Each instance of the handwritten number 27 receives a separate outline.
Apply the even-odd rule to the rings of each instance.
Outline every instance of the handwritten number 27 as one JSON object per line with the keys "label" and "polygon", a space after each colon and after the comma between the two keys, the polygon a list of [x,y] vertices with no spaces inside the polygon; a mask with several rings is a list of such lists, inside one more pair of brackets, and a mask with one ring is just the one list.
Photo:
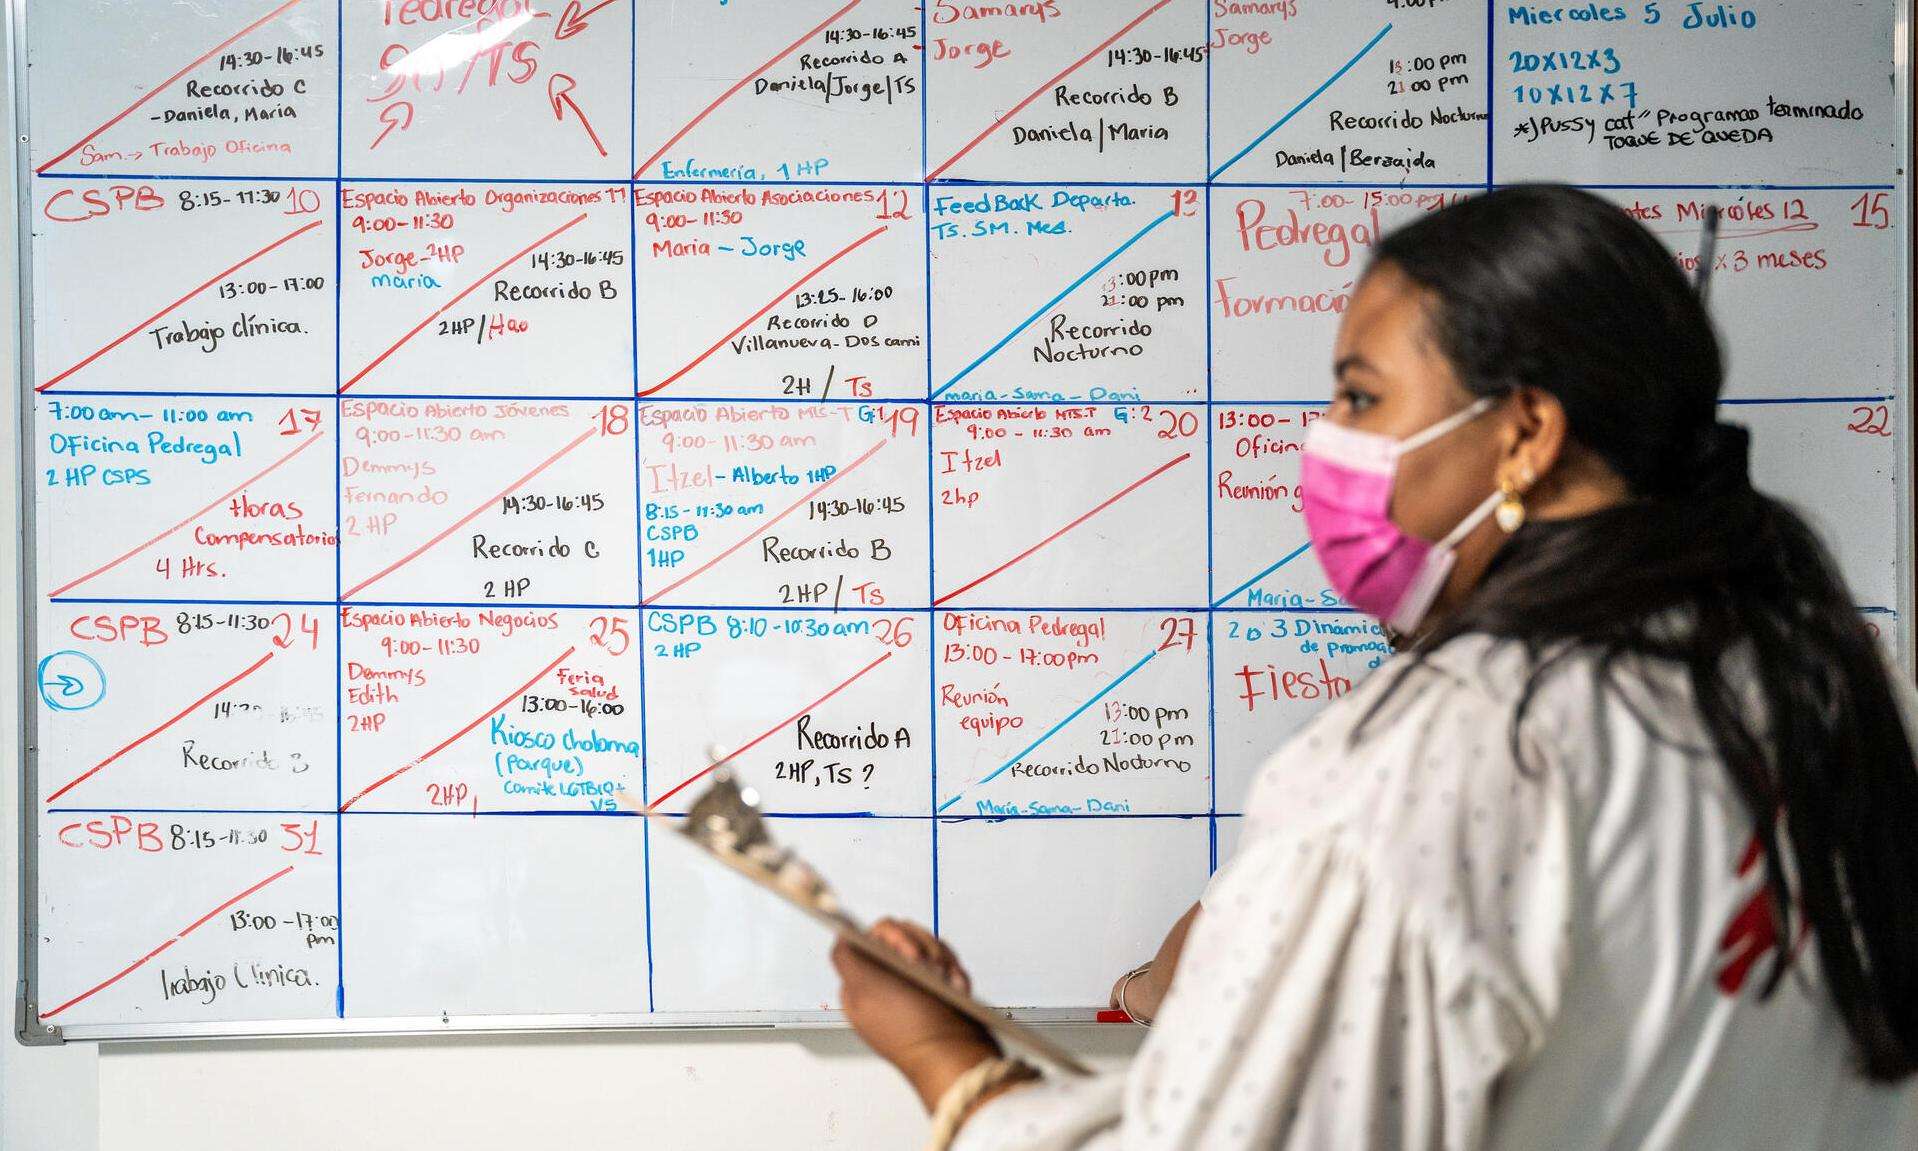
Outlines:
{"label": "handwritten number 27", "polygon": [[1156,651],[1165,651],[1182,649],[1188,652],[1192,651],[1196,640],[1196,624],[1194,618],[1187,616],[1168,616],[1161,621],[1160,628],[1163,638]]}

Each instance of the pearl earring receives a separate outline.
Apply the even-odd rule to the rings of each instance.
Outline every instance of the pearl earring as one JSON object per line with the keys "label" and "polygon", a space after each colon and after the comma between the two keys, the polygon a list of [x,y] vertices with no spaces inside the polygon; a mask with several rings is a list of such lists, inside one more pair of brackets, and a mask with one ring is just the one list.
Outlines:
{"label": "pearl earring", "polygon": [[1494,512],[1495,521],[1500,529],[1509,535],[1516,532],[1525,523],[1526,511],[1517,488],[1510,480],[1501,480],[1500,491],[1503,497]]}

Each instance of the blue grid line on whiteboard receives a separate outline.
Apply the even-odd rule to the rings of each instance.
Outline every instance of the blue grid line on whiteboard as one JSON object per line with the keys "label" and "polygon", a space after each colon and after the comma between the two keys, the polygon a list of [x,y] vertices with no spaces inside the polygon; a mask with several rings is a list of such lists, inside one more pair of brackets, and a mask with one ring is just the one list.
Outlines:
{"label": "blue grid line on whiteboard", "polygon": [[[937,537],[934,524],[936,455],[933,443],[935,409],[929,402],[926,408],[926,523],[927,527],[926,634],[931,644],[937,615],[931,606],[936,603]],[[922,274],[924,278],[924,389],[928,401],[934,398],[934,330],[932,308],[932,271],[931,184],[923,182],[919,189],[922,220]],[[924,3],[919,4],[919,114],[920,146],[919,169],[922,175],[929,170],[929,54],[925,50],[929,17]],[[938,717],[938,664],[929,657],[927,678],[929,734],[928,811],[936,810],[939,792]],[[930,927],[936,936],[941,929],[939,825],[935,820],[929,825]]]}
{"label": "blue grid line on whiteboard", "polygon": [[[643,474],[643,439],[639,434],[640,390],[638,294],[638,223],[637,198],[630,183],[626,197],[629,221],[629,308],[631,328],[631,387],[633,394],[635,533],[634,541],[636,596],[632,610],[639,614],[640,635],[635,638],[638,648],[637,670],[639,695],[640,765],[642,803],[650,800],[650,781],[646,695],[646,658],[642,607],[645,601],[644,540],[644,504],[637,496],[639,476]],[[656,1009],[651,836],[651,824],[642,823],[642,892],[644,905],[646,956],[646,1001],[649,1012]],[[638,4],[628,5],[631,107],[638,107]],[[629,155],[625,170],[632,173],[638,165],[638,117],[629,116]]]}
{"label": "blue grid line on whiteboard", "polygon": [[[1155,812],[1033,813],[898,813],[863,811],[762,811],[764,818],[787,820],[873,820],[943,824],[1030,821],[1108,820],[1119,821],[1158,820],[1204,821],[1212,817],[1235,817],[1242,813],[1209,810]],[[600,811],[577,809],[495,809],[476,812],[441,809],[371,809],[346,813],[353,818],[395,818],[432,817],[471,820],[510,818],[570,819],[641,819],[640,813],[628,810]],[[82,807],[55,807],[47,809],[51,814],[104,814],[273,815],[324,816],[340,813],[326,809],[269,808]],[[657,818],[684,819],[684,813],[660,813]]]}
{"label": "blue grid line on whiteboard", "polygon": [[[1479,190],[1488,186],[1485,181],[1451,182],[1302,181],[1290,182],[1244,180],[1124,181],[1065,180],[1046,181],[999,178],[988,181],[943,179],[931,181],[869,180],[624,180],[596,178],[454,177],[352,177],[342,181],[330,176],[290,176],[271,178],[290,182],[326,184],[340,183],[554,185],[660,187],[710,186],[731,187],[810,187],[814,186],[914,188],[931,187],[961,189],[992,184],[1012,187],[1171,188],[1206,186],[1236,189]],[[1575,186],[1596,190],[1705,191],[1896,191],[1899,185],[1888,183],[1695,182],[1691,183],[1638,182],[1634,183],[1580,183]],[[35,179],[82,180],[127,180],[258,183],[263,177],[170,173],[48,171],[35,174]]]}
{"label": "blue grid line on whiteboard", "polygon": [[[58,395],[107,395],[127,399],[340,399],[329,391],[141,391],[124,388],[60,388]],[[735,395],[684,395],[670,399],[643,396],[638,405],[684,405],[688,403],[746,403],[808,407],[820,405],[927,405],[923,399],[889,399],[878,401],[832,397],[810,401],[772,397],[742,401]],[[975,407],[1140,407],[1133,399],[1031,399],[980,401],[973,399],[933,399],[931,409]],[[1727,395],[1718,400],[1725,405],[1788,405],[1792,403],[1892,403],[1900,398],[1887,392],[1882,395]],[[1150,406],[1200,410],[1206,407],[1296,407],[1300,409],[1323,409],[1326,397],[1315,399],[1155,399]],[[366,391],[354,394],[352,399],[406,399],[410,401],[498,401],[512,396],[474,391],[443,391],[429,394],[395,391]],[[557,403],[627,403],[629,396],[606,393],[599,395],[540,395]]]}
{"label": "blue grid line on whiteboard", "polygon": [[[335,686],[335,786],[333,822],[334,838],[336,971],[335,1018],[345,1017],[344,811],[343,804],[345,686],[342,600],[343,596],[343,549],[336,545],[334,559],[334,600],[331,613],[334,622]],[[335,128],[334,217],[335,252],[333,282],[334,310],[334,435],[336,451],[333,472],[336,537],[342,522],[344,437],[339,433],[343,423],[342,368],[344,215],[339,208],[339,191],[344,170],[345,51],[335,50],[336,111]],[[344,45],[345,0],[337,0],[335,7],[335,33],[338,45]]]}
{"label": "blue grid line on whiteboard", "polygon": [[[1215,618],[1209,608],[1214,602],[1216,530],[1215,522],[1216,500],[1212,498],[1211,480],[1217,473],[1214,439],[1216,422],[1213,404],[1215,384],[1214,361],[1215,347],[1214,314],[1208,297],[1213,279],[1213,188],[1209,180],[1202,193],[1202,207],[1205,235],[1205,280],[1208,296],[1205,313],[1205,342],[1206,528],[1206,593],[1207,705],[1208,775],[1207,865],[1209,875],[1218,870],[1217,782],[1218,778],[1217,685]],[[1213,102],[1214,54],[1208,50],[1204,59],[1205,91],[1204,171],[1215,173],[1213,151]],[[1212,44],[1217,22],[1212,6],[1206,6],[1205,44]]]}

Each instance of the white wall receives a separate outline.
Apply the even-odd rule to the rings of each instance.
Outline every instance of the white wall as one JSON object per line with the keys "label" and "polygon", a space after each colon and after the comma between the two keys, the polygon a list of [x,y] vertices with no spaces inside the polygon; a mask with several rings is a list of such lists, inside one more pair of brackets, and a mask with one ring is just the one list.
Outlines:
{"label": "white wall", "polygon": [[[765,1033],[732,1032],[595,1034],[517,1038],[362,1039],[319,1042],[212,1041],[160,1044],[74,1044],[61,1048],[23,1048],[10,1035],[0,1039],[0,1150],[9,1151],[121,1151],[131,1149],[322,1151],[457,1147],[465,1151],[525,1151],[530,1147],[641,1149],[645,1151],[914,1147],[926,1130],[918,1103],[890,1068],[867,1054],[847,1031]],[[5,226],[0,231],[0,361],[6,379],[0,415],[0,640],[0,911],[0,986],[10,998],[17,981],[19,783],[12,753],[19,721],[18,517],[14,303],[13,167],[9,158],[4,175]],[[1137,1043],[1138,1028],[1112,1027],[1063,1029],[1058,1037],[1102,1065],[1115,1065]],[[5,124],[12,92],[0,92],[0,124]]]}

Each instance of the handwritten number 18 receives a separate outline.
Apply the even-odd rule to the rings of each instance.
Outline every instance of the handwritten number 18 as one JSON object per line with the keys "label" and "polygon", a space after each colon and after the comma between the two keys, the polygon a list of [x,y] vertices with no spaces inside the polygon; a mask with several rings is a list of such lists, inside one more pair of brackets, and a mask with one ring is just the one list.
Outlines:
{"label": "handwritten number 18", "polygon": [[600,434],[608,436],[625,435],[630,425],[631,412],[626,406],[609,404],[600,408],[597,417],[597,426]]}

